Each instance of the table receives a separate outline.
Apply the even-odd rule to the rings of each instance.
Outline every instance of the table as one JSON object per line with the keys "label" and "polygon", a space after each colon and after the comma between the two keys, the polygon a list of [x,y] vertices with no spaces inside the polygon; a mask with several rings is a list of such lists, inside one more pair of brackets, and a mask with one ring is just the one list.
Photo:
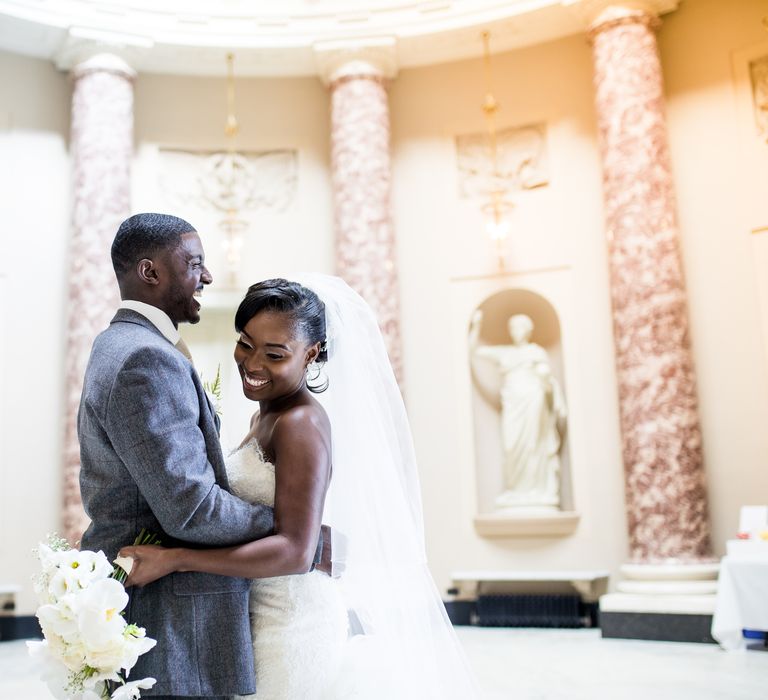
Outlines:
{"label": "table", "polygon": [[743,629],[768,631],[768,555],[760,554],[759,556],[747,557],[732,555],[725,556],[721,562],[715,611],[713,616],[711,633],[714,639],[727,651],[745,648],[745,641],[742,634]]}

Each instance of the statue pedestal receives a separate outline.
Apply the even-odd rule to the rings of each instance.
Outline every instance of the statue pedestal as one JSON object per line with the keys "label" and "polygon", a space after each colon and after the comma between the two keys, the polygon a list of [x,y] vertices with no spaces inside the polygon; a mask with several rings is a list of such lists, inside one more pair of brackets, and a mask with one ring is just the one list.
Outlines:
{"label": "statue pedestal", "polygon": [[539,507],[522,507],[520,508],[498,510],[491,513],[477,515],[474,520],[475,528],[479,535],[486,537],[542,537],[565,536],[572,534],[577,528],[580,517],[579,511],[564,511],[553,508]]}
{"label": "statue pedestal", "polygon": [[600,625],[603,637],[671,641],[714,643],[710,630],[715,607],[719,562],[702,562],[686,564],[679,563],[657,564],[628,564],[620,567],[624,578],[617,586],[617,592],[600,597]]}

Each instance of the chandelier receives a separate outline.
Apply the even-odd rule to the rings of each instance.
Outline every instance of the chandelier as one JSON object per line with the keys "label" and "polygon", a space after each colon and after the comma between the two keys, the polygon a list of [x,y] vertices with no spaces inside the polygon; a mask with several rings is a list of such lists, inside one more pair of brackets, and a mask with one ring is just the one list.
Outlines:
{"label": "chandelier", "polygon": [[490,49],[490,31],[483,31],[481,35],[483,43],[484,61],[485,93],[482,109],[485,117],[490,165],[486,201],[480,206],[484,216],[486,233],[495,245],[498,265],[500,271],[506,270],[505,245],[511,230],[510,218],[514,205],[508,198],[509,188],[506,180],[500,171],[497,137],[496,116],[499,110],[499,104],[492,91],[492,83]]}

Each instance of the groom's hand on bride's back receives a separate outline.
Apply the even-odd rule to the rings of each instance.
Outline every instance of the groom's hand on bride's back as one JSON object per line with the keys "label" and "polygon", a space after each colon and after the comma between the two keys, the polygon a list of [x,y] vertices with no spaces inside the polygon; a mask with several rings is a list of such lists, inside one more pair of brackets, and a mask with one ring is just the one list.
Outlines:
{"label": "groom's hand on bride's back", "polygon": [[320,559],[315,565],[316,569],[325,573],[331,576],[332,570],[332,535],[331,528],[324,524],[321,525],[322,543],[322,550]]}

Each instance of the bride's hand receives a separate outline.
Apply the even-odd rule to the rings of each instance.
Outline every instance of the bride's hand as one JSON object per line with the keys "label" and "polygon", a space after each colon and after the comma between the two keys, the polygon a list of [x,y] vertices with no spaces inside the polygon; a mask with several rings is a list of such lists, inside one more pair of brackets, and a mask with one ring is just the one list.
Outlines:
{"label": "bride's hand", "polygon": [[117,557],[129,557],[133,559],[133,565],[124,586],[137,586],[142,587],[175,571],[175,550],[153,545],[135,545],[121,548]]}

